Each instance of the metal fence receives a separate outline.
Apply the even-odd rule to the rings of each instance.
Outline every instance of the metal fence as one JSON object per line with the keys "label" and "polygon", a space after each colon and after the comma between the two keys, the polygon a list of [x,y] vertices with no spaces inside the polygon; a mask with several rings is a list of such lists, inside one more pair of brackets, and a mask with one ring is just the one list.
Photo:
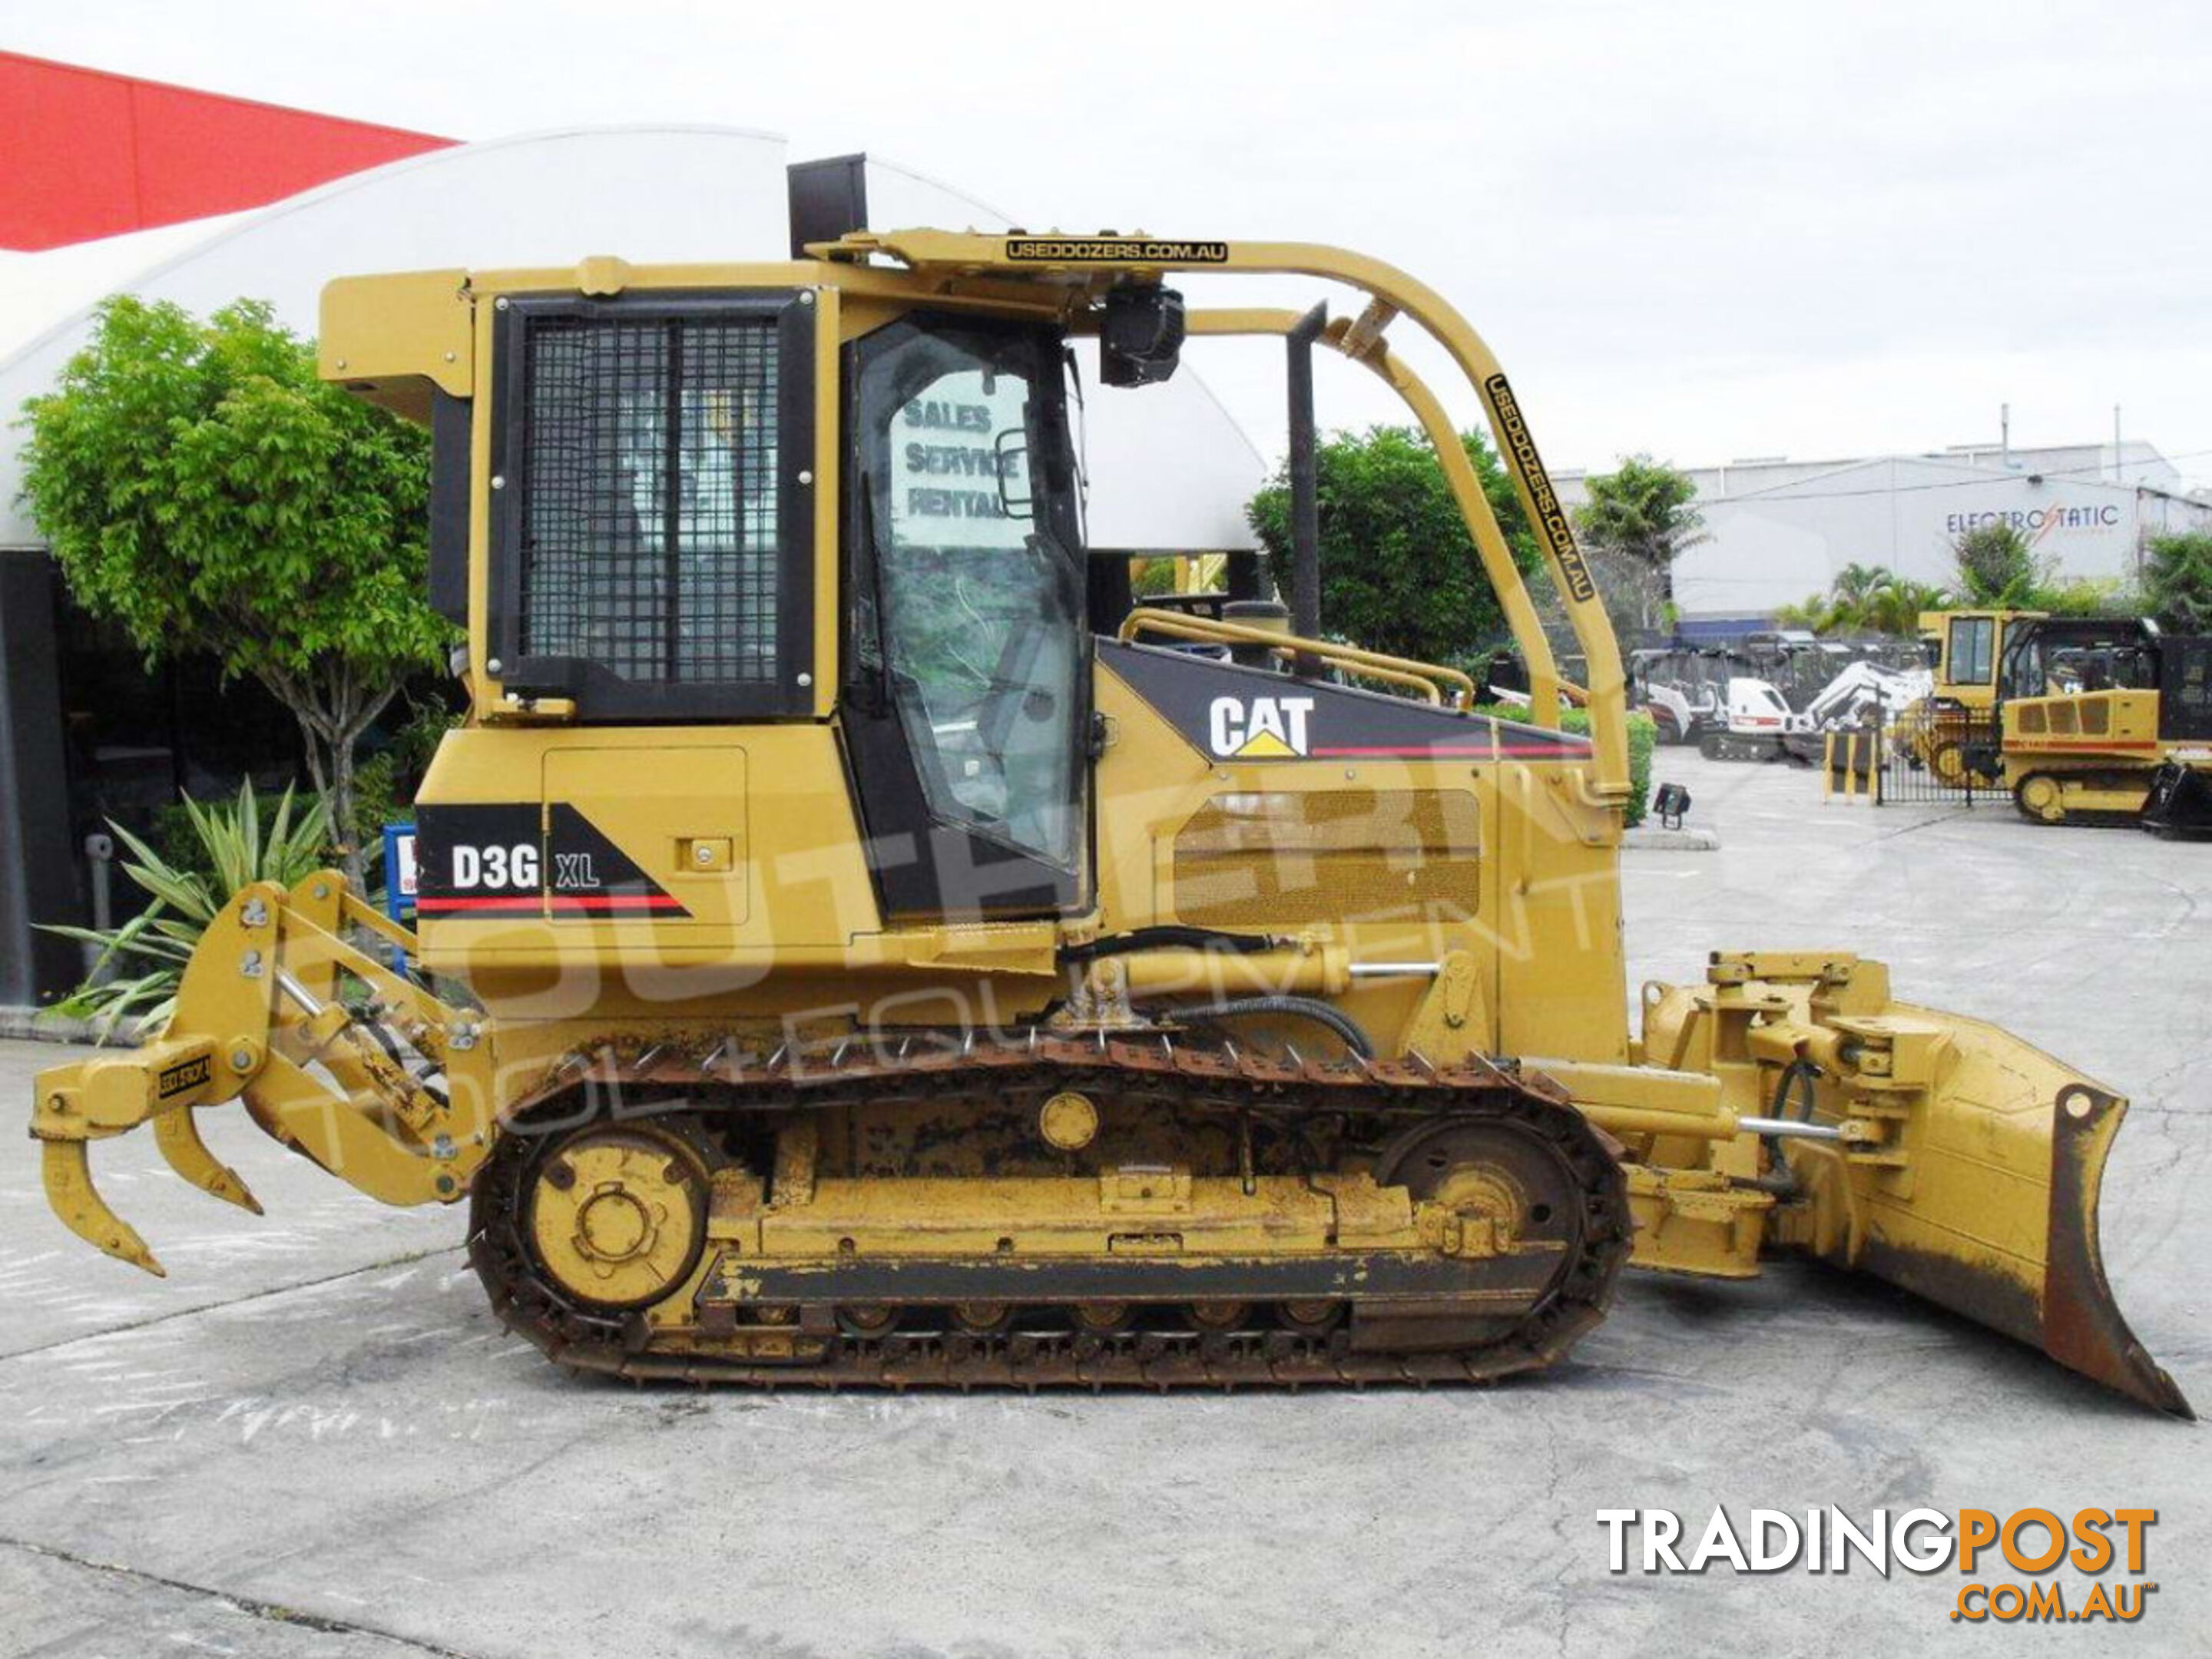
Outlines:
{"label": "metal fence", "polygon": [[1998,718],[1994,713],[1925,702],[1915,703],[1896,715],[1857,729],[1826,733],[1824,793],[1826,797],[1870,800],[1874,805],[1929,804],[1971,806],[2008,800],[2000,774]]}

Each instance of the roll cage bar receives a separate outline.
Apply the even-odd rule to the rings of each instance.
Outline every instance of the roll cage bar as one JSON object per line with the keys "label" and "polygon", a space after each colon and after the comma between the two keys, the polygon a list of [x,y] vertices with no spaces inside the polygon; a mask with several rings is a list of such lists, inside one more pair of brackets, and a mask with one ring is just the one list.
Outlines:
{"label": "roll cage bar", "polygon": [[[806,246],[811,257],[860,268],[841,274],[847,291],[865,291],[873,277],[909,295],[916,276],[942,297],[1036,303],[1038,286],[1060,290],[1059,310],[1071,328],[1082,329],[1090,302],[1119,283],[1155,283],[1168,273],[1303,275],[1341,283],[1366,295],[1369,302],[1358,318],[1332,320],[1318,337],[1342,355],[1369,368],[1400,393],[1430,439],[1528,670],[1536,719],[1555,726],[1560,681],[1554,656],[1506,541],[1440,401],[1413,372],[1389,352],[1382,333],[1401,314],[1409,317],[1445,349],[1480,398],[1491,434],[1529,520],[1589,672],[1585,695],[1594,731],[1594,794],[1616,803],[1630,793],[1625,679],[1618,643],[1581,550],[1499,362],[1469,323],[1436,291],[1384,262],[1322,244],[1175,240],[1142,236],[1000,235],[915,229],[860,234]],[[1291,335],[1303,318],[1294,310],[1193,309],[1187,322],[1194,335]],[[903,274],[869,264],[878,257],[907,267]]]}

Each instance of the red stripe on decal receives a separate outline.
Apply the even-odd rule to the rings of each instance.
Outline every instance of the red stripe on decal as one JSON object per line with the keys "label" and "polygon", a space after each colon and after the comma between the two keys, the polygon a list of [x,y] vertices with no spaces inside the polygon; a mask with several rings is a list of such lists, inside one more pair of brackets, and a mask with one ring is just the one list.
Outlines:
{"label": "red stripe on decal", "polygon": [[2025,749],[2124,749],[2128,750],[2154,749],[2160,746],[2157,741],[2119,740],[2095,738],[2064,739],[2021,737],[2015,739],[2015,747]]}
{"label": "red stripe on decal", "polygon": [[1563,744],[1455,745],[1316,746],[1310,751],[1315,757],[1494,757],[1555,756],[1585,759],[1591,752],[1588,746]]}
{"label": "red stripe on decal", "polygon": [[[680,902],[669,895],[615,895],[586,896],[553,895],[550,902],[553,908],[577,910],[683,910]],[[418,900],[417,909],[426,913],[443,911],[497,911],[510,914],[538,914],[544,901],[533,896],[425,897]]]}

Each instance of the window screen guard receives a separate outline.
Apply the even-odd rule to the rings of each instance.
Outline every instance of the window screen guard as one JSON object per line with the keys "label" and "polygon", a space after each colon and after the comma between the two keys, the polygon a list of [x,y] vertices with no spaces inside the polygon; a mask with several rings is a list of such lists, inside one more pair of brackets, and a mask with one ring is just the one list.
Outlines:
{"label": "window screen guard", "polygon": [[582,720],[709,720],[805,714],[811,708],[812,499],[813,438],[812,309],[783,293],[706,295],[510,296],[500,315],[491,639],[501,682],[512,692],[574,697]]}

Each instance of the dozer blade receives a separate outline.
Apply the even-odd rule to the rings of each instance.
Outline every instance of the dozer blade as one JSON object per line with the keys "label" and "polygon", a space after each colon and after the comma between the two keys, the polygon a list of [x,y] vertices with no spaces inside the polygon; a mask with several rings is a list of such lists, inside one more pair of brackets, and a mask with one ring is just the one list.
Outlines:
{"label": "dozer blade", "polygon": [[2176,838],[2199,838],[2212,836],[2212,785],[2206,774],[2182,762],[2169,759],[2154,775],[2140,816],[2141,827],[2156,835]]}
{"label": "dozer blade", "polygon": [[237,1173],[215,1158],[199,1136],[192,1109],[185,1108],[167,1112],[154,1120],[157,1146],[172,1169],[186,1181],[213,1195],[257,1215],[264,1214],[263,1207]]}
{"label": "dozer blade", "polygon": [[42,1143],[43,1182],[52,1210],[76,1233],[103,1252],[159,1277],[167,1277],[166,1271],[145,1244],[138,1233],[110,1209],[97,1191],[90,1174],[88,1144],[82,1140],[46,1140]]}
{"label": "dozer blade", "polygon": [[2195,1413],[2172,1378],[2151,1358],[2121,1315],[2105,1273],[2099,1238],[2099,1198],[2106,1159],[2127,1103],[2002,1030],[1960,1017],[1891,1004],[1882,1024],[1924,1038],[1930,1072],[1904,1124],[1902,1161],[1858,1158],[1831,1147],[1792,1146],[1791,1160],[1820,1200],[1817,1254],[1874,1274],[2040,1349],[2059,1363],[2160,1410],[2191,1419]]}

